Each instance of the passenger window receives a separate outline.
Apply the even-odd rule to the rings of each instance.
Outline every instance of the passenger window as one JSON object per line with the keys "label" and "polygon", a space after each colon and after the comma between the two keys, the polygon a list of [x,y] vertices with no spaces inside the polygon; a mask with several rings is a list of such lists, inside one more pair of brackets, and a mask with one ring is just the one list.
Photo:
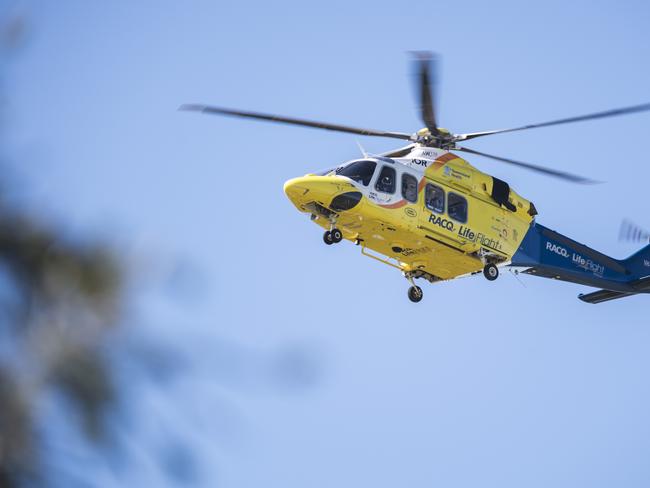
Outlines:
{"label": "passenger window", "polygon": [[380,173],[375,185],[376,190],[380,192],[392,194],[395,193],[396,181],[396,172],[394,168],[387,166],[383,166]]}
{"label": "passenger window", "polygon": [[366,186],[370,183],[376,167],[376,163],[373,161],[365,161],[358,161],[351,163],[337,171],[338,176],[339,175],[345,176],[353,180]]}
{"label": "passenger window", "polygon": [[412,203],[416,203],[418,196],[418,183],[416,178],[408,173],[404,173],[402,176],[402,194],[403,198]]}
{"label": "passenger window", "polygon": [[466,223],[467,219],[468,211],[467,200],[463,197],[454,193],[449,193],[448,198],[448,213],[449,217],[461,223]]}
{"label": "passenger window", "polygon": [[444,208],[445,194],[443,189],[435,185],[431,184],[427,184],[425,190],[425,204],[427,208],[435,212],[440,213],[444,213]]}

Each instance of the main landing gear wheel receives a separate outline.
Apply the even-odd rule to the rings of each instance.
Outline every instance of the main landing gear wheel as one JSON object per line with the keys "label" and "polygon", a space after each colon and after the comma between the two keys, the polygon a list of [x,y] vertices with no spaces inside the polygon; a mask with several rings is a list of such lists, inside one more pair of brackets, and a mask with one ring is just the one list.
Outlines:
{"label": "main landing gear wheel", "polygon": [[411,286],[408,290],[408,297],[412,302],[416,303],[421,301],[423,297],[423,293],[421,288],[417,286]]}
{"label": "main landing gear wheel", "polygon": [[326,243],[324,244],[330,245],[334,243],[333,239],[330,231],[326,231],[323,235],[323,241]]}
{"label": "main landing gear wheel", "polygon": [[343,238],[342,233],[339,229],[335,228],[333,228],[330,232],[330,236],[333,243],[339,243]]}
{"label": "main landing gear wheel", "polygon": [[487,263],[483,269],[483,273],[486,279],[490,281],[493,281],[497,279],[499,275],[499,271],[496,265],[492,263]]}

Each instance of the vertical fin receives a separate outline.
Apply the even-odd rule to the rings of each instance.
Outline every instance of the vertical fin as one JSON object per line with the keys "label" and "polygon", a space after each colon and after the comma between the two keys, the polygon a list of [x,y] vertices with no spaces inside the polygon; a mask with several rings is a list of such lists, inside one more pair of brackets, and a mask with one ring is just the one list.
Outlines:
{"label": "vertical fin", "polygon": [[623,261],[625,266],[631,271],[634,276],[641,277],[650,276],[650,243],[637,252]]}

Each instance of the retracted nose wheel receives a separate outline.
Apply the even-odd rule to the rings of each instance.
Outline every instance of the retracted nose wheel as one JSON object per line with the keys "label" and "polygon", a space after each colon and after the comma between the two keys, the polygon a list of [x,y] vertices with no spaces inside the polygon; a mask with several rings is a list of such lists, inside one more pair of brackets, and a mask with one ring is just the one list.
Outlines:
{"label": "retracted nose wheel", "polygon": [[412,302],[416,303],[421,301],[423,297],[423,293],[421,288],[417,286],[413,285],[415,286],[411,286],[408,290],[408,297]]}
{"label": "retracted nose wheel", "polygon": [[339,229],[335,228],[330,231],[330,233],[331,239],[333,243],[337,243],[341,241],[343,238],[342,233]]}
{"label": "retracted nose wheel", "polygon": [[330,231],[326,231],[323,235],[323,240],[325,243],[325,244],[329,245],[333,244],[334,240],[333,242],[332,236]]}
{"label": "retracted nose wheel", "polygon": [[486,279],[490,281],[493,281],[497,279],[499,275],[499,271],[496,265],[492,263],[488,263],[484,268],[483,273]]}

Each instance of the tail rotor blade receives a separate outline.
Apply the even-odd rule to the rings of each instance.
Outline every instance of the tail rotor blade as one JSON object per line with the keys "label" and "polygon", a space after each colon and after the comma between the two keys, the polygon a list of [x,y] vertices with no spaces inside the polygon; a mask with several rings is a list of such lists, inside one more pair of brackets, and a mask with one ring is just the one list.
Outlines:
{"label": "tail rotor blade", "polygon": [[624,219],[621,224],[619,235],[619,241],[628,241],[637,242],[650,241],[650,232],[643,229],[628,219]]}

